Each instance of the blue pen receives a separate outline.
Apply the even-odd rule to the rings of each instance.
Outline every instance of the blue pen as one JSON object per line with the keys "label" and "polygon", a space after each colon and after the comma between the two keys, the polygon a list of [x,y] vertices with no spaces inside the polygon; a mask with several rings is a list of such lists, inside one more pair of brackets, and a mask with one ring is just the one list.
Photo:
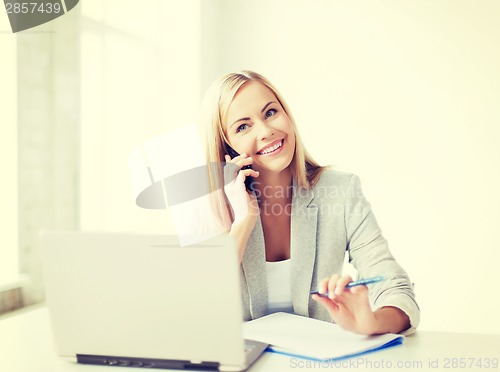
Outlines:
{"label": "blue pen", "polygon": [[[379,282],[385,280],[385,277],[381,276],[377,276],[375,277],[363,279],[357,281],[353,281],[347,284],[345,287],[347,289],[357,286],[362,285],[367,285]],[[324,293],[326,294],[321,294],[317,291],[313,291],[309,293],[312,294],[316,294],[320,296],[326,297],[328,296],[328,292]]]}

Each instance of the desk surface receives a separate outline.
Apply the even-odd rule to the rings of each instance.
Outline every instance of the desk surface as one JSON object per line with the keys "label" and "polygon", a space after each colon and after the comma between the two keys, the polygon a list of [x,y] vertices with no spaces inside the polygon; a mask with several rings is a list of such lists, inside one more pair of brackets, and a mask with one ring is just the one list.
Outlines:
{"label": "desk surface", "polygon": [[[317,363],[267,352],[250,368],[250,372],[298,370],[307,370],[312,369],[329,370],[352,369],[358,371],[371,371],[388,369],[399,370],[492,371],[500,371],[500,335],[488,335],[421,331],[405,339],[405,343],[401,346],[330,364]],[[0,320],[0,371],[11,372],[97,372],[144,371],[148,369],[80,365],[58,359],[53,350],[48,313],[45,307],[39,307]],[[497,367],[493,368],[493,359],[496,359]]]}

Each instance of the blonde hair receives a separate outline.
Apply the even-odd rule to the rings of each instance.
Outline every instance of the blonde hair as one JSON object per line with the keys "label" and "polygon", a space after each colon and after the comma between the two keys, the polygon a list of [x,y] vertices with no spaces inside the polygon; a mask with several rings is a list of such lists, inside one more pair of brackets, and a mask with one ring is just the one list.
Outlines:
{"label": "blonde hair", "polygon": [[[295,151],[290,165],[292,175],[296,180],[299,187],[310,188],[316,184],[325,168],[314,161],[305,148],[300,138],[295,121],[287,104],[274,86],[264,76],[252,71],[246,70],[227,74],[213,82],[207,91],[203,100],[200,123],[206,148],[205,149],[207,161],[212,165],[225,162],[226,148],[224,144],[228,142],[224,131],[224,124],[226,120],[226,115],[229,107],[239,89],[246,83],[250,81],[256,81],[267,87],[274,95],[291,121],[295,137]],[[229,228],[232,222],[231,213],[227,217],[227,212],[231,210],[223,192],[223,174],[222,167],[209,166],[209,180],[212,192],[216,192],[215,207],[224,224]]]}

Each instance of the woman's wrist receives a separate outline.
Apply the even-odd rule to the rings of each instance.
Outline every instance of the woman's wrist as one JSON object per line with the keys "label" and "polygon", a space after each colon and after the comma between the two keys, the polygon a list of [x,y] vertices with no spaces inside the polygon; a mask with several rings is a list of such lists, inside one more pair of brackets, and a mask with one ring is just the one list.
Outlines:
{"label": "woman's wrist", "polygon": [[396,334],[400,333],[410,328],[411,324],[408,315],[400,309],[392,306],[388,306],[377,309],[374,313],[375,321],[373,332],[369,332],[374,335],[377,334],[393,333]]}
{"label": "woman's wrist", "polygon": [[248,240],[255,224],[255,220],[252,225],[252,221],[247,218],[238,221],[234,221],[228,234],[235,239],[239,254],[238,254],[240,263],[242,261]]}
{"label": "woman's wrist", "polygon": [[235,219],[231,225],[230,234],[233,233],[240,235],[240,234],[247,235],[249,236],[253,229],[255,225],[256,219],[252,218],[251,216],[247,216],[247,217],[240,219]]}

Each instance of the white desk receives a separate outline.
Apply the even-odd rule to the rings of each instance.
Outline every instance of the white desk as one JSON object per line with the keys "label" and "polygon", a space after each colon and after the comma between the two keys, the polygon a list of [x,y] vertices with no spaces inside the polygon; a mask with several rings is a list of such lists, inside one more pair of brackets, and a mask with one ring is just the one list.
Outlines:
{"label": "white desk", "polygon": [[[406,338],[404,345],[370,354],[359,358],[350,359],[334,364],[325,364],[315,363],[267,352],[250,368],[250,372],[270,371],[275,372],[317,369],[322,370],[333,370],[350,369],[358,371],[371,371],[389,369],[397,371],[404,370],[484,371],[499,371],[500,367],[492,368],[491,364],[494,357],[500,362],[500,335],[486,335],[420,331],[416,334]],[[80,365],[58,359],[53,352],[50,325],[47,311],[43,306],[34,308],[0,320],[0,371],[5,372],[102,372],[154,371],[150,369]],[[485,367],[489,360],[490,368]],[[476,364],[471,366],[471,362]]]}

